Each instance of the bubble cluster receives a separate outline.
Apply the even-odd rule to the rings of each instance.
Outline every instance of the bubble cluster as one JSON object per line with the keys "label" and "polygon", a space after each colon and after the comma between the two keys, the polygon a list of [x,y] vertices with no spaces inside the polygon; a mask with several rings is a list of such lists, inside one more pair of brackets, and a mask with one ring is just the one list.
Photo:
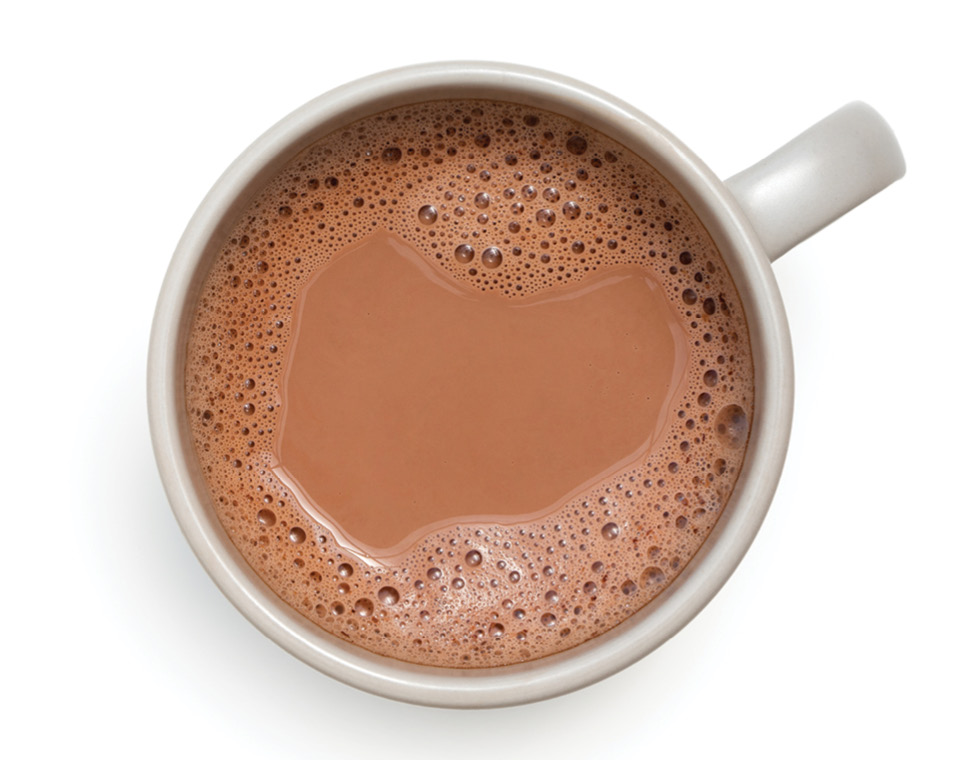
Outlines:
{"label": "bubble cluster", "polygon": [[[607,137],[565,117],[522,106],[486,101],[440,101],[405,106],[352,123],[301,152],[254,197],[217,251],[199,296],[188,340],[185,386],[187,414],[201,469],[222,526],[250,566],[285,602],[333,636],[380,654],[415,663],[462,668],[490,667],[527,661],[573,647],[619,625],[675,581],[715,526],[738,477],[751,431],[753,388],[750,342],[740,302],[719,252],[684,200],[653,168]],[[662,444],[531,524],[468,523],[439,527],[401,555],[380,562],[351,550],[332,530],[314,520],[273,472],[272,450],[281,420],[280,381],[293,337],[291,330],[296,300],[305,283],[329,261],[379,228],[398,234],[438,269],[472,292],[513,299],[569,287],[593,273],[639,263],[657,280],[684,325],[691,359]]]}

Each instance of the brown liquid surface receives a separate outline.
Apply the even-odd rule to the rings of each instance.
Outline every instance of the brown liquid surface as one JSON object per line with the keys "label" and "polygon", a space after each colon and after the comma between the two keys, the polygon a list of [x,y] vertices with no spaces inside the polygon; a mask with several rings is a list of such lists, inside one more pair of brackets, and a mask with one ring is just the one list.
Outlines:
{"label": "brown liquid surface", "polygon": [[681,196],[652,167],[607,137],[565,117],[503,102],[441,101],[407,106],[357,121],[302,151],[254,197],[219,249],[201,288],[187,346],[186,405],[191,434],[217,516],[245,560],[283,601],[333,635],[379,654],[426,665],[469,668],[512,664],[560,652],[608,631],[651,602],[679,576],[711,532],[740,473],[753,407],[752,361],[744,314],[720,253]]}
{"label": "brown liquid surface", "polygon": [[552,511],[600,479],[644,457],[665,428],[670,407],[685,377],[689,352],[680,320],[656,281],[635,265],[591,276],[562,291],[542,293],[517,303],[499,295],[466,291],[392,233],[376,233],[320,270],[301,292],[293,325],[294,339],[284,374],[280,430],[274,471],[302,501],[305,507],[364,557],[376,559],[399,554],[427,532],[452,523],[522,522]]}

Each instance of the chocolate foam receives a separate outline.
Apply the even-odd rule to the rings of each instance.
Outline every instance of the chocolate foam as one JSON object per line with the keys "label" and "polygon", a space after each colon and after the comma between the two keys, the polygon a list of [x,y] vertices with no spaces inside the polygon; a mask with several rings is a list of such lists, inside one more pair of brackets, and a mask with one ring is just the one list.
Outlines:
{"label": "chocolate foam", "polygon": [[[277,595],[326,631],[374,652],[411,662],[448,667],[487,667],[526,661],[567,649],[612,628],[649,602],[677,577],[708,536],[725,504],[741,467],[753,406],[752,362],[744,314],[720,254],[686,203],[655,170],[609,138],[564,117],[502,102],[441,101],[398,108],[354,123],[303,151],[256,196],[219,252],[201,291],[187,350],[186,401],[195,447],[219,518],[241,554]],[[460,509],[413,532],[391,531],[385,553],[352,532],[325,505],[316,510],[282,469],[286,377],[301,322],[301,297],[336,262],[377,236],[394,238],[461,295],[517,305],[572,295],[593,282],[625,272],[655,282],[681,333],[685,373],[650,444],[537,510]],[[580,415],[598,405],[582,393]],[[519,486],[493,498],[514,501]],[[490,473],[488,486],[507,478]],[[465,491],[462,475],[452,498]]]}

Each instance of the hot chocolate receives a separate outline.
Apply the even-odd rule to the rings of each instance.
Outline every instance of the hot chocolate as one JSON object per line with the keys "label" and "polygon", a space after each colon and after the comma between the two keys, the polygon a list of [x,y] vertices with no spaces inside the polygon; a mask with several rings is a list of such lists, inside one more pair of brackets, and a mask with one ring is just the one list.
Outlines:
{"label": "hot chocolate", "polygon": [[486,667],[515,663],[559,652],[609,630],[650,601],[676,578],[710,533],[738,476],[751,420],[753,385],[750,345],[739,300],[718,250],[682,198],[654,169],[611,139],[563,116],[503,102],[438,101],[396,108],[340,129],[299,154],[255,197],[218,253],[201,291],[187,351],[186,399],[196,449],[218,516],[248,563],[280,597],[328,632],[370,650],[411,662],[449,667]]}

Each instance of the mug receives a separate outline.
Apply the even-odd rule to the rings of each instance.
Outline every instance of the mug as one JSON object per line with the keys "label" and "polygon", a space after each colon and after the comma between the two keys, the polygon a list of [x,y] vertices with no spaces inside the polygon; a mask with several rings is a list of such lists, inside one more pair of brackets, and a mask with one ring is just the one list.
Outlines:
{"label": "mug", "polygon": [[[770,505],[786,454],[792,413],[793,373],[789,331],[770,263],[810,235],[904,175],[904,159],[890,128],[874,110],[861,102],[845,106],[752,167],[723,182],[670,133],[633,107],[586,84],[541,70],[499,63],[448,62],[408,67],[373,75],[328,92],[290,114],[258,139],[225,172],[202,202],[179,242],[164,281],[153,322],[148,365],[148,407],[155,454],[165,490],[182,531],[207,572],[236,607],[269,638],[306,663],[343,682],[379,695],[418,704],[447,707],[496,707],[537,701],[577,689],[613,674],[654,650],[688,623],[724,584],[748,549]],[[421,666],[379,656],[330,635],[282,602],[260,579],[232,545],[211,506],[189,432],[183,384],[187,337],[200,284],[225,234],[252,197],[296,154],[322,137],[358,119],[404,104],[452,98],[509,101],[559,113],[589,125],[625,146],[655,168],[679,191],[710,233],[732,275],[746,313],[754,361],[755,413],[742,471],[724,511],[706,542],[677,579],[660,595],[613,630],[561,653],[517,665],[466,670]]]}

